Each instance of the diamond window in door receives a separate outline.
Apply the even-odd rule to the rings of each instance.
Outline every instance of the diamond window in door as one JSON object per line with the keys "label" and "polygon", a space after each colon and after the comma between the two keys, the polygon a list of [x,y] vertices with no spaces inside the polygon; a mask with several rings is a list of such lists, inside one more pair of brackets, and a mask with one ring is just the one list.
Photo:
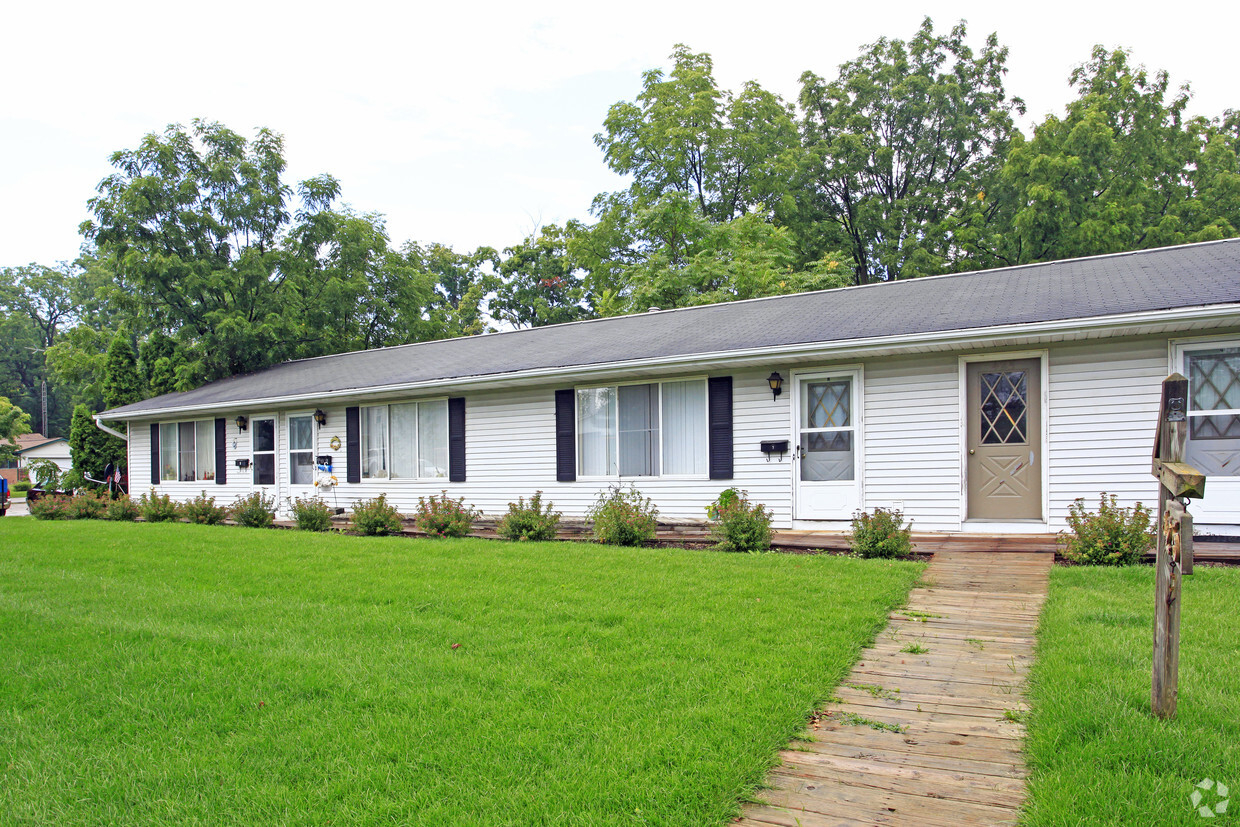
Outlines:
{"label": "diamond window in door", "polygon": [[[1192,412],[1240,411],[1240,349],[1230,348],[1222,350],[1188,354],[1187,358],[1190,383],[1190,408]],[[1212,440],[1240,438],[1240,414],[1226,413],[1207,415],[1190,413],[1190,435],[1191,439]]]}
{"label": "diamond window in door", "polygon": [[1028,385],[1025,371],[980,373],[981,443],[986,444],[1023,444],[1027,442],[1027,419]]}
{"label": "diamond window in door", "polygon": [[805,428],[845,428],[850,426],[850,395],[851,381],[836,381],[809,384],[807,390],[808,409]]}

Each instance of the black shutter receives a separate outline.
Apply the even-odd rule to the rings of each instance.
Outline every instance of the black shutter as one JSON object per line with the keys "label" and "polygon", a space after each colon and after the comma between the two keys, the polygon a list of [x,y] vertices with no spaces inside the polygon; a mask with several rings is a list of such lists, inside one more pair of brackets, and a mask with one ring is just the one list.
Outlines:
{"label": "black shutter", "polygon": [[733,411],[732,376],[708,378],[709,479],[732,479],[734,475],[733,452]]}
{"label": "black shutter", "polygon": [[160,444],[159,423],[152,423],[150,427],[151,437],[151,485],[157,485],[160,483]]}
{"label": "black shutter", "polygon": [[214,422],[215,428],[215,484],[220,485],[225,485],[227,472],[226,451],[226,418],[216,418]]}
{"label": "black shutter", "polygon": [[571,482],[576,480],[575,397],[575,391],[571,389],[555,391],[556,479],[560,482]]}
{"label": "black shutter", "polygon": [[361,479],[360,434],[360,407],[347,407],[345,412],[346,416],[346,482],[351,483],[360,483]]}
{"label": "black shutter", "polygon": [[465,398],[461,397],[448,398],[448,438],[449,460],[449,482],[466,482],[466,435]]}

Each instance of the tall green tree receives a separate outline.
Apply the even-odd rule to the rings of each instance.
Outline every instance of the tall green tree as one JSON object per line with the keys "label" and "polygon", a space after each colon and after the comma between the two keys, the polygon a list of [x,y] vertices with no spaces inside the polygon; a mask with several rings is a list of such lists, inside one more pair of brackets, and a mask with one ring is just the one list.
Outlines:
{"label": "tall green tree", "polygon": [[103,479],[107,464],[123,466],[126,458],[126,445],[123,441],[104,432],[95,425],[90,409],[85,404],[78,404],[74,409],[69,436],[69,443],[74,475],[96,479]]}
{"label": "tall green tree", "polygon": [[137,360],[127,329],[121,329],[113,337],[107,351],[102,385],[103,403],[109,409],[139,401],[146,395],[146,389],[138,371]]}
{"label": "tall green tree", "polygon": [[552,224],[527,237],[521,244],[506,248],[497,267],[499,278],[495,295],[488,303],[488,313],[494,319],[518,328],[533,327],[574,321],[589,316],[583,271],[576,266],[569,252],[569,242],[573,229]]}
{"label": "tall green tree", "polygon": [[965,23],[940,36],[928,17],[909,41],[882,38],[840,68],[837,78],[829,81],[809,71],[801,77],[802,148],[794,209],[781,211],[781,220],[797,233],[803,261],[812,261],[835,249],[848,250],[858,284],[938,273],[955,268],[962,253],[951,235],[959,216],[998,174],[1015,131],[1012,114],[1024,111],[1021,100],[1008,97],[1003,84],[1008,51],[991,34],[978,54],[967,45]]}

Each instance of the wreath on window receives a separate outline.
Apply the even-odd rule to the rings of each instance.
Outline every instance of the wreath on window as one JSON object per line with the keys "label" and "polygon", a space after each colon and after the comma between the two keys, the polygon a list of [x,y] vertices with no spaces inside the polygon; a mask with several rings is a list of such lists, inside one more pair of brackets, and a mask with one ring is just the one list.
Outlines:
{"label": "wreath on window", "polygon": [[341,441],[339,436],[333,436],[330,441],[329,445],[333,451],[338,451],[341,447]]}

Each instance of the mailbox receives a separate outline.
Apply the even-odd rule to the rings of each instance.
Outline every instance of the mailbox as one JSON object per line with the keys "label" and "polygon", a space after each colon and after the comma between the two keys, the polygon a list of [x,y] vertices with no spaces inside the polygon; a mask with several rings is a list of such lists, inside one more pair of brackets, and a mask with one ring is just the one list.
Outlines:
{"label": "mailbox", "polygon": [[767,457],[768,463],[772,454],[779,454],[780,460],[789,451],[789,440],[779,440],[777,441],[762,441],[760,444],[760,449]]}

